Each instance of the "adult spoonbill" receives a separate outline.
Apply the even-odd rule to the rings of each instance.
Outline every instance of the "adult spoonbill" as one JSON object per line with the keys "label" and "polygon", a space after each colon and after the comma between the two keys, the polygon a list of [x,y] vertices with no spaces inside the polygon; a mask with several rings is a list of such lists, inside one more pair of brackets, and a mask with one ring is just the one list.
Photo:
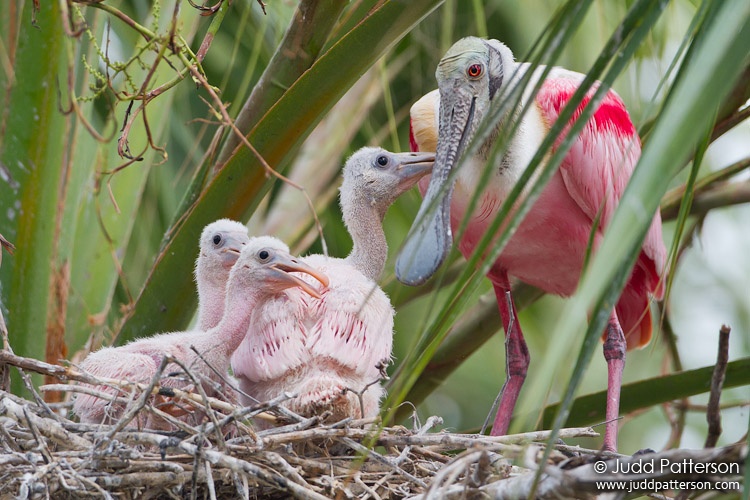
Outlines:
{"label": "adult spoonbill", "polygon": [[[529,68],[528,63],[516,63],[510,50],[500,42],[470,37],[457,41],[439,62],[436,74],[439,88],[415,103],[411,111],[412,147],[417,150],[436,150],[435,166],[428,186],[420,185],[425,198],[396,266],[397,279],[409,285],[420,285],[434,273],[450,250],[453,229],[461,222],[473,195],[480,199],[458,246],[465,257],[471,254],[561,111],[585,76],[562,68],[553,67],[504,152],[494,160],[492,175],[485,186],[478,185],[500,127],[514,119],[520,110],[510,111],[474,156],[467,157],[452,186],[446,185],[451,170],[455,168],[493,101],[506,95]],[[640,141],[622,100],[614,91],[609,91],[570,149],[560,166],[487,274],[495,291],[506,335],[507,376],[491,434],[505,434],[528,367],[529,355],[512,300],[509,307],[510,275],[553,294],[567,296],[573,293],[578,283],[592,230],[596,249],[641,153]],[[666,254],[661,233],[661,220],[658,212],[654,217],[631,276],[611,314],[604,336],[604,355],[609,366],[604,449],[615,450],[620,389],[626,349],[645,345],[651,337],[652,325],[649,303],[651,297],[663,297],[662,275]],[[595,90],[594,85],[575,114],[576,118]],[[523,106],[530,98],[525,90]]]}
{"label": "adult spoonbill", "polygon": [[304,261],[327,275],[331,284],[321,292],[322,299],[312,300],[294,290],[266,304],[259,314],[266,319],[264,329],[252,324],[245,339],[232,356],[232,368],[243,392],[260,401],[268,400],[287,392],[296,393],[297,397],[287,402],[286,407],[300,414],[308,416],[330,411],[332,420],[373,416],[377,414],[384,391],[379,381],[391,355],[394,312],[389,300],[376,282],[384,267],[387,256],[387,244],[382,224],[387,209],[399,195],[411,187],[431,169],[434,155],[409,153],[394,154],[379,148],[362,148],[349,158],[344,168],[340,200],[344,220],[354,242],[352,252],[344,259],[317,255],[305,256]]}
{"label": "adult spoonbill", "polygon": [[[91,354],[81,363],[81,368],[92,375],[144,383],[148,383],[155,375],[163,357],[169,355],[182,362],[203,385],[208,395],[214,395],[214,385],[220,378],[213,370],[223,374],[228,370],[230,356],[244,337],[255,309],[290,288],[295,287],[315,297],[320,297],[318,290],[291,273],[296,272],[309,274],[325,286],[329,282],[324,275],[289,255],[287,246],[278,240],[270,237],[251,238],[243,247],[229,275],[226,291],[225,312],[217,325],[205,331],[198,330],[163,334],[129,343],[120,347],[107,347]],[[83,422],[93,423],[112,422],[121,416],[125,408],[91,395],[81,394],[75,400],[73,409]],[[191,383],[186,380],[168,377],[163,380],[161,386],[188,389]],[[170,428],[162,419],[142,418],[138,423],[149,428]],[[201,252],[199,259],[215,257],[219,254],[210,248],[207,253]],[[181,371],[179,366],[172,364],[166,366],[166,373]],[[101,391],[112,394],[116,392],[112,388],[98,387]],[[182,412],[175,410],[175,414],[187,418]],[[195,348],[201,355],[196,354],[190,347]]]}

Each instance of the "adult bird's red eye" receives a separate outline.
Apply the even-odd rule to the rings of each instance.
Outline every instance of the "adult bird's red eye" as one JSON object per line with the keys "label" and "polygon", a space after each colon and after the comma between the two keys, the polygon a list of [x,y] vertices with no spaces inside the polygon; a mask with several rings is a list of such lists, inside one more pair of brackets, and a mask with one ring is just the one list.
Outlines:
{"label": "adult bird's red eye", "polygon": [[476,78],[480,76],[482,73],[482,69],[483,71],[482,65],[478,64],[473,64],[468,67],[467,71],[467,75],[472,78]]}

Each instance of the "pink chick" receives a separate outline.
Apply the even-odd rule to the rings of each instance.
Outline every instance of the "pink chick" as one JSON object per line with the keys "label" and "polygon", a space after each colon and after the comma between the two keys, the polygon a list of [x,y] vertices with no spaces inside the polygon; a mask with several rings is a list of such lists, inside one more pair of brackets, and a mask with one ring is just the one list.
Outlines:
{"label": "pink chick", "polygon": [[394,312],[389,300],[376,282],[384,267],[387,256],[387,244],[382,224],[387,209],[397,198],[431,170],[434,154],[393,153],[377,148],[364,148],[351,155],[344,168],[340,201],[345,223],[353,239],[353,249],[346,259],[314,255],[303,258],[307,264],[318,269],[329,277],[330,285],[321,291],[322,299],[314,300],[293,290],[287,291],[288,300],[277,299],[264,305],[267,329],[252,327],[232,358],[232,367],[243,391],[262,402],[289,392],[297,395],[286,404],[290,409],[302,415],[309,416],[328,411],[332,412],[331,420],[376,416],[384,391],[379,382],[391,357]]}
{"label": "pink chick", "polygon": [[225,291],[231,268],[237,260],[241,250],[250,240],[247,227],[239,222],[228,219],[220,219],[206,226],[203,231],[200,238],[199,252],[194,272],[199,297],[197,329],[201,331],[205,331],[217,325],[223,316],[225,304]]}
{"label": "pink chick", "polygon": [[[273,237],[251,238],[243,247],[238,259],[230,272],[226,290],[225,312],[217,325],[207,330],[168,333],[132,342],[120,347],[107,347],[91,354],[81,363],[81,368],[92,375],[138,382],[146,384],[154,377],[163,357],[169,355],[181,361],[201,383],[210,397],[219,378],[215,371],[222,374],[228,371],[230,356],[244,337],[256,309],[293,286],[315,297],[321,296],[315,288],[290,272],[307,273],[325,285],[329,282],[325,275],[289,255],[287,246]],[[112,405],[102,399],[82,394],[76,398],[73,410],[84,423],[109,423],[120,417],[125,409],[122,405]],[[162,386],[184,389],[190,389],[191,382],[184,378],[169,377],[162,380]],[[166,424],[155,419],[138,420],[140,424],[150,428],[170,428]],[[185,419],[192,415],[171,408],[167,405],[167,411]],[[166,367],[165,374],[181,371],[177,365],[171,364]],[[98,387],[102,391],[112,394],[113,389]],[[201,353],[202,359],[190,347]]]}

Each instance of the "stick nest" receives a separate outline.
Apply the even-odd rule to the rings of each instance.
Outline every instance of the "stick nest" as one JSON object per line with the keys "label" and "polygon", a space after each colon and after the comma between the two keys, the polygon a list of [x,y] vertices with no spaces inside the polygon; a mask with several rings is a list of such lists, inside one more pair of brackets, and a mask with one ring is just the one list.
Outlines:
{"label": "stick nest", "polygon": [[[210,423],[171,432],[104,425],[80,424],[58,414],[59,407],[27,401],[0,390],[0,439],[2,443],[0,497],[13,496],[23,498],[79,498],[83,496],[118,498],[389,498],[402,498],[421,494],[442,483],[461,484],[471,488],[519,474],[521,470],[510,465],[500,452],[516,454],[524,449],[519,443],[546,438],[547,432],[497,438],[429,431],[442,421],[433,416],[419,429],[396,427],[380,428],[374,420],[345,421],[323,426],[319,417],[302,419],[297,423],[257,432],[241,422],[228,423],[219,433]],[[216,421],[226,421],[227,414],[216,412]],[[582,429],[573,433],[592,436],[593,431]]]}
{"label": "stick nest", "polygon": [[[35,401],[29,401],[0,389],[0,498],[223,498],[377,499],[412,498],[593,498],[599,494],[598,481],[623,478],[592,467],[605,460],[612,471],[614,462],[643,461],[644,455],[628,457],[558,444],[554,449],[544,450],[551,433],[544,431],[497,437],[452,433],[439,430],[442,420],[436,416],[412,427],[383,427],[377,419],[347,420],[329,424],[324,415],[304,419],[283,408],[283,398],[252,407],[242,407],[194,393],[175,391],[169,395],[205,413],[201,423],[193,426],[173,418],[174,432],[137,428],[141,412],[167,416],[152,404],[161,389],[156,384],[142,385],[120,381],[96,379],[73,368],[51,365],[2,350],[0,354],[0,371],[6,388],[9,364],[17,367]],[[112,425],[82,424],[68,419],[70,403],[47,404],[32,387],[27,370],[64,380],[103,384],[122,389],[130,398],[130,409]],[[701,478],[712,481],[738,477],[747,455],[747,447],[743,444],[702,450],[671,450],[648,456],[650,460],[690,460],[738,465],[730,473]],[[598,436],[592,428],[563,429],[557,436],[562,439]],[[276,419],[277,425],[261,431],[255,430],[252,418]],[[54,384],[42,387],[49,391],[83,391],[76,385]],[[658,480],[697,478],[668,472],[652,476]]]}

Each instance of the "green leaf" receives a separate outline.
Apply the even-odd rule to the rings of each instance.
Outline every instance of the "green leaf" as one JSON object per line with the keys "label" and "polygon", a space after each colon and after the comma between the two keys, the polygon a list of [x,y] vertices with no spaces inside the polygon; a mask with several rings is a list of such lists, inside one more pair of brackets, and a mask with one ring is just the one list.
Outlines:
{"label": "green leaf", "polygon": [[[40,342],[46,335],[50,302],[54,297],[51,290],[54,274],[59,275],[60,263],[57,259],[60,215],[56,196],[64,180],[66,137],[61,131],[70,126],[69,120],[58,111],[57,83],[64,59],[64,41],[59,9],[51,2],[42,2],[36,16],[38,29],[31,24],[33,3],[24,1],[14,61],[12,78],[5,73],[4,83],[10,83],[7,113],[3,113],[4,127],[0,153],[0,232],[17,247],[16,255],[6,259],[0,271],[0,304],[5,311],[11,343],[18,354],[45,360],[45,342]],[[5,23],[17,24],[15,19],[6,19]]]}
{"label": "green leaf", "polygon": [[[709,392],[714,365],[642,380],[622,386],[620,412],[623,415],[639,410]],[[563,425],[570,426],[586,426],[603,422],[605,417],[606,391],[584,395],[574,400],[567,418]],[[723,389],[727,389],[750,384],[750,358],[743,358],[728,363]],[[544,410],[541,424],[544,429],[551,428],[555,416],[559,410],[560,403],[547,406]]]}

